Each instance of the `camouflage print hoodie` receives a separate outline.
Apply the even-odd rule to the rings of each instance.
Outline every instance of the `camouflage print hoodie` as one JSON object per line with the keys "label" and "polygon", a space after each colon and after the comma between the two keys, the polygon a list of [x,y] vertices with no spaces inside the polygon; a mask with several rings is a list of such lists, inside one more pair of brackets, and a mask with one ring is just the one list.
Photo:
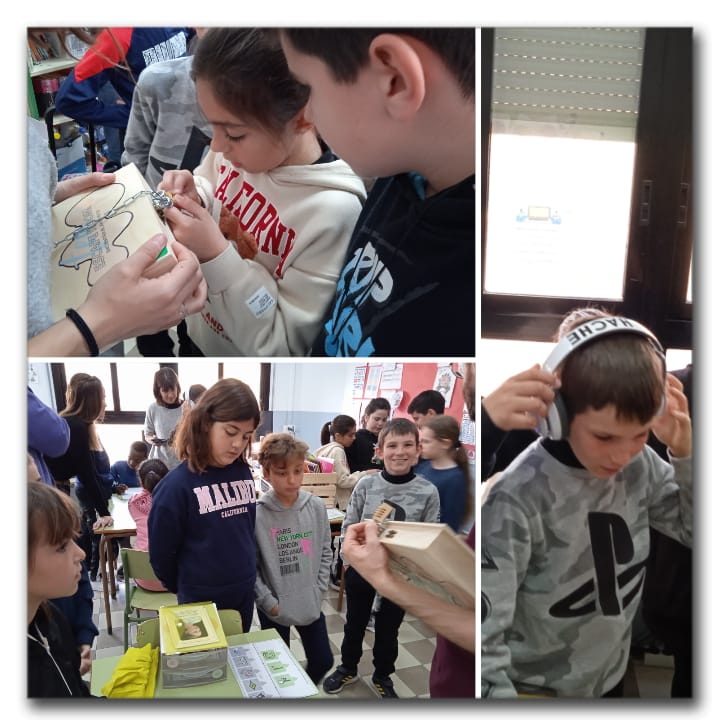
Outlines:
{"label": "camouflage print hoodie", "polygon": [[426,479],[411,472],[403,476],[392,476],[385,470],[364,476],[358,481],[351,494],[341,532],[341,539],[344,539],[348,527],[355,523],[371,519],[381,503],[386,502],[394,509],[388,519],[395,521],[426,522],[438,523],[440,515],[440,503],[438,489]]}
{"label": "camouflage print hoodie", "polygon": [[572,697],[602,696],[622,680],[629,656],[632,621],[639,604],[648,554],[650,526],[690,546],[692,539],[692,458],[672,459],[669,465],[647,446],[619,473],[608,479],[598,479],[583,468],[570,467],[554,458],[539,439],[519,455],[492,487],[483,506],[481,518],[482,588],[482,698],[512,697],[527,692]]}

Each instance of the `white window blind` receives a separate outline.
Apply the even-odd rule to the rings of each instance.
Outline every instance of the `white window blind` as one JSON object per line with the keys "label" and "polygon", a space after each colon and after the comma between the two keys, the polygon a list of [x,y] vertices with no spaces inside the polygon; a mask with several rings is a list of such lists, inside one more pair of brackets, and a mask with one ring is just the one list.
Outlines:
{"label": "white window blind", "polygon": [[538,28],[497,28],[495,32],[492,110],[493,114],[493,132],[509,132],[515,134],[552,135],[634,141],[640,92],[644,38],[644,28]]}

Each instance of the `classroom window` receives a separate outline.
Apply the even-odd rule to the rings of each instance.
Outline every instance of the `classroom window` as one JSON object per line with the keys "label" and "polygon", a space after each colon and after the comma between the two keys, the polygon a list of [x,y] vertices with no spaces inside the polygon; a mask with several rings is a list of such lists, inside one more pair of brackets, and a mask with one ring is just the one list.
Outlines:
{"label": "classroom window", "polygon": [[666,346],[691,347],[692,300],[690,276],[692,209],[691,186],[692,29],[681,28],[502,28],[482,30],[481,165],[485,181],[482,188],[482,337],[546,341],[565,313],[576,306],[592,303],[648,324]]}
{"label": "classroom window", "polygon": [[[487,215],[486,290],[495,293],[621,299],[628,242],[630,202],[635,152],[635,137],[640,90],[644,33],[641,29],[506,29],[495,31],[491,151]],[[594,251],[603,246],[601,255]]]}
{"label": "classroom window", "polygon": [[269,365],[257,362],[227,362],[192,360],[163,363],[148,360],[117,362],[94,360],[89,362],[85,359],[52,364],[57,408],[61,409],[65,406],[64,397],[66,386],[73,374],[80,372],[93,374],[101,380],[106,393],[106,424],[121,423],[142,423],[148,406],[155,400],[152,390],[155,372],[162,366],[171,367],[177,374],[182,390],[185,395],[192,384],[202,384],[208,388],[223,377],[235,377],[248,384],[261,403],[261,379],[269,374]]}

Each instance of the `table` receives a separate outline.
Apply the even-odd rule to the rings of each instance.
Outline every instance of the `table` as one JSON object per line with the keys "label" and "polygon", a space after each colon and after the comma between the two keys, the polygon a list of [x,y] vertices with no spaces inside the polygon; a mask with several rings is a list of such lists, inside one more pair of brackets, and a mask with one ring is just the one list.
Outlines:
{"label": "table", "polygon": [[[154,697],[158,698],[176,699],[205,698],[220,699],[243,698],[244,696],[232,670],[228,662],[226,680],[204,685],[191,686],[182,688],[163,688],[161,672],[157,680]],[[109,681],[119,661],[121,655],[93,660],[92,664],[91,683],[90,691],[92,695],[100,696],[102,687]],[[269,640],[277,640],[282,643],[279,635],[275,629],[266,629],[226,637],[230,646],[242,645],[251,642],[259,642]],[[305,675],[304,671],[299,667],[300,671]]]}
{"label": "table", "polygon": [[107,629],[108,634],[112,634],[112,627],[110,605],[110,595],[114,599],[117,595],[112,550],[112,540],[116,538],[136,536],[136,525],[129,512],[128,505],[129,498],[134,494],[141,491],[141,488],[129,488],[122,496],[114,495],[108,502],[108,507],[113,520],[113,525],[94,531],[100,536],[99,549],[99,568],[102,582]]}

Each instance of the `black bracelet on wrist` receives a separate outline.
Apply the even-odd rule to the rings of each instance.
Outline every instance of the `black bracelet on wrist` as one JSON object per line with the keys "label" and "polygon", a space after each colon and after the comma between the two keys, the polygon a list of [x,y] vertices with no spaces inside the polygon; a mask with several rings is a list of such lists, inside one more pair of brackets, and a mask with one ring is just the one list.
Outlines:
{"label": "black bracelet on wrist", "polygon": [[66,311],[66,317],[73,322],[83,337],[87,345],[90,352],[90,356],[95,357],[99,355],[99,348],[92,332],[81,316],[77,312],[77,311],[71,308]]}

